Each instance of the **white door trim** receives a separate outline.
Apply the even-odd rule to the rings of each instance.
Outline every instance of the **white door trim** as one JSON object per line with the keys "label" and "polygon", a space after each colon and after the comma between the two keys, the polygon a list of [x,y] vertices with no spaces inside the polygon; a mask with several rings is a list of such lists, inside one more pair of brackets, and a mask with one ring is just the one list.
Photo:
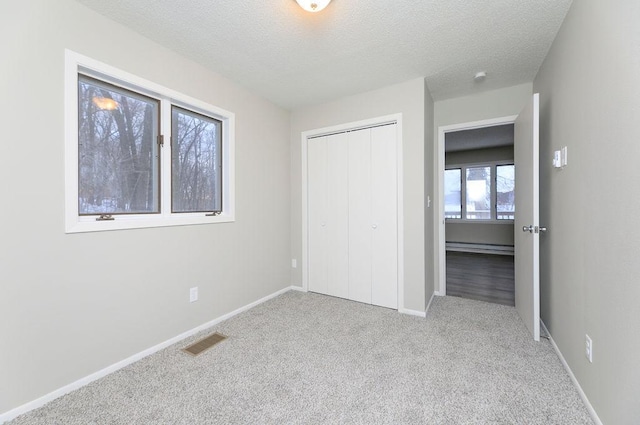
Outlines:
{"label": "white door trim", "polygon": [[434,263],[435,267],[434,274],[435,281],[439,283],[435,293],[437,295],[442,296],[446,295],[446,252],[445,229],[444,206],[444,193],[443,186],[444,182],[445,158],[445,135],[450,132],[511,124],[515,122],[517,115],[502,117],[443,126],[438,127],[437,150],[437,154],[435,158],[435,168],[437,171],[435,176],[436,212],[434,215],[434,232],[436,236],[435,241],[436,246],[434,251],[436,256]]}
{"label": "white door trim", "polygon": [[305,131],[301,133],[301,174],[302,182],[301,186],[302,192],[302,230],[302,287],[304,291],[308,291],[308,196],[307,143],[309,138],[317,137],[341,132],[358,130],[386,124],[396,123],[397,171],[397,244],[398,266],[397,276],[398,288],[398,311],[404,311],[404,236],[403,187],[403,163],[402,114],[398,113],[354,122]]}

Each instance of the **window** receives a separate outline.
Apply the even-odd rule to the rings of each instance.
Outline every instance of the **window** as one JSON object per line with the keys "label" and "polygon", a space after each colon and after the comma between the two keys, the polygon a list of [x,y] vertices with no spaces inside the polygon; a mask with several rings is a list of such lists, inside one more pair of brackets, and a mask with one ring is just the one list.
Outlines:
{"label": "window", "polygon": [[159,101],[97,80],[80,74],[78,78],[78,152],[79,156],[78,171],[78,215],[142,213],[159,213],[159,159],[158,146],[156,142],[159,130]]}
{"label": "window", "polygon": [[491,219],[491,167],[471,167],[466,169],[466,203],[465,218],[469,220],[479,220],[477,219],[487,220]]}
{"label": "window", "polygon": [[458,219],[462,218],[461,211],[462,211],[461,204],[461,169],[451,169],[445,170],[445,176],[444,180],[445,184],[444,192],[445,196],[445,218],[449,218]]}
{"label": "window", "polygon": [[496,186],[497,200],[496,205],[497,219],[500,220],[504,219],[515,220],[515,169],[514,165],[496,165]]}
{"label": "window", "polygon": [[221,211],[222,201],[221,182],[222,176],[221,172],[222,168],[220,150],[220,146],[222,123],[218,120],[185,110],[172,105],[172,209],[173,213]]}
{"label": "window", "polygon": [[222,222],[234,221],[233,149],[234,119],[233,114],[72,52],[66,51],[65,93],[66,130],[65,134],[66,212],[65,222],[67,233],[79,232]]}
{"label": "window", "polygon": [[449,220],[478,221],[501,220],[513,220],[515,216],[515,198],[514,194],[515,182],[515,169],[513,164],[476,164],[449,168],[445,170],[444,180],[445,218]]}

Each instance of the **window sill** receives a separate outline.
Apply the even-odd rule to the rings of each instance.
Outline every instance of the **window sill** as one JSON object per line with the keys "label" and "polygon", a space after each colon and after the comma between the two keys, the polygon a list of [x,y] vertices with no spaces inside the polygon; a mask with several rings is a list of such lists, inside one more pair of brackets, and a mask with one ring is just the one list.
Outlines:
{"label": "window sill", "polygon": [[496,225],[494,224],[503,225],[514,225],[514,220],[484,220],[476,219],[478,220],[455,219],[445,219],[445,224],[489,224]]}
{"label": "window sill", "polygon": [[74,217],[67,221],[66,225],[65,234],[78,233],[108,231],[160,227],[193,225],[235,222],[235,218],[233,214],[223,213],[217,216],[206,216],[202,213],[196,214],[174,215],[161,215],[147,216],[149,215],[115,216],[115,220],[105,221],[96,221],[96,216]]}

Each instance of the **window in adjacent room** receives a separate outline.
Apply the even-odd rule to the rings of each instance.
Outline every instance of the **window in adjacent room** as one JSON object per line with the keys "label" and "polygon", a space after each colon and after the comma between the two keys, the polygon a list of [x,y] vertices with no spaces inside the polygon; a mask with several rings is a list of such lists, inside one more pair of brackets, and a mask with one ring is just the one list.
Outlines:
{"label": "window in adjacent room", "polygon": [[455,169],[446,169],[444,175],[445,189],[445,218],[452,219],[462,219],[461,210],[462,212],[461,203],[461,171],[460,167]]}
{"label": "window in adjacent room", "polygon": [[465,169],[466,183],[465,189],[466,191],[466,201],[465,218],[468,220],[487,220],[491,219],[491,167],[486,166],[480,167],[470,167]]}
{"label": "window in adjacent room", "polygon": [[509,165],[496,165],[496,192],[497,196],[496,209],[496,218],[499,220],[515,220],[515,168],[513,164]]}
{"label": "window in adjacent room", "polygon": [[493,164],[478,164],[459,166],[453,166],[445,170],[444,181],[445,217],[448,220],[474,221],[507,220],[515,220],[515,198],[514,194],[515,182],[515,168],[513,164]]}

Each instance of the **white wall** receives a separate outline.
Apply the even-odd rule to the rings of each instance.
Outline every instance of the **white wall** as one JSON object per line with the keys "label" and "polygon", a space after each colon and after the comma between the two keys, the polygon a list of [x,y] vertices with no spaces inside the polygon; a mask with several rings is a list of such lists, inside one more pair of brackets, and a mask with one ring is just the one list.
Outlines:
{"label": "white wall", "polygon": [[[432,152],[432,168],[437,169],[436,163],[438,156],[437,148],[438,142],[438,129],[443,126],[458,124],[509,116],[518,114],[532,95],[532,84],[528,83],[501,89],[483,92],[472,95],[438,101],[434,103],[434,143],[427,148]],[[439,184],[441,180],[434,176],[433,182],[434,216],[429,225],[436,229],[438,217],[435,212],[444,207],[439,205],[439,194],[442,189]],[[440,290],[439,285],[439,275],[440,253],[437,238],[434,238],[434,278],[436,290]]]}
{"label": "white wall", "polygon": [[434,222],[434,208],[433,203],[434,195],[433,191],[435,171],[433,165],[432,148],[434,141],[434,103],[426,83],[424,86],[424,115],[425,113],[424,124],[425,139],[424,146],[424,154],[425,180],[424,187],[426,203],[425,224],[425,285],[425,301],[427,305],[431,300],[434,295],[435,289],[434,271],[435,267],[434,249],[435,243],[435,234],[433,226],[430,224]]}
{"label": "white wall", "polygon": [[[289,285],[290,125],[288,112],[121,26],[70,0],[32,0],[3,3],[0,24],[1,53],[0,108],[3,131],[0,173],[2,208],[2,242],[0,246],[0,414]],[[236,119],[236,223],[78,234],[64,234],[63,68],[65,47],[235,113]],[[201,301],[188,304],[188,287],[198,285]]]}
{"label": "white wall", "polygon": [[[637,217],[640,210],[638,162],[640,155],[640,130],[638,126],[640,115],[640,2],[633,0],[583,0],[574,2],[554,43],[534,82],[534,89],[541,93],[541,223],[550,229],[541,240],[541,314],[553,337],[603,423],[620,425],[640,423],[640,260],[640,230]],[[552,151],[568,145],[568,165],[562,172],[551,168]],[[593,363],[589,363],[584,355],[585,333],[593,339]]]}
{"label": "white wall", "polygon": [[404,185],[404,250],[405,308],[420,311],[425,310],[425,212],[424,191],[425,171],[424,154],[425,132],[425,84],[423,79],[418,79],[366,93],[347,97],[328,103],[299,109],[292,111],[291,124],[291,255],[298,260],[299,268],[292,270],[291,281],[293,285],[302,286],[302,265],[301,192],[301,133],[305,131],[382,116],[398,113],[402,113]]}

